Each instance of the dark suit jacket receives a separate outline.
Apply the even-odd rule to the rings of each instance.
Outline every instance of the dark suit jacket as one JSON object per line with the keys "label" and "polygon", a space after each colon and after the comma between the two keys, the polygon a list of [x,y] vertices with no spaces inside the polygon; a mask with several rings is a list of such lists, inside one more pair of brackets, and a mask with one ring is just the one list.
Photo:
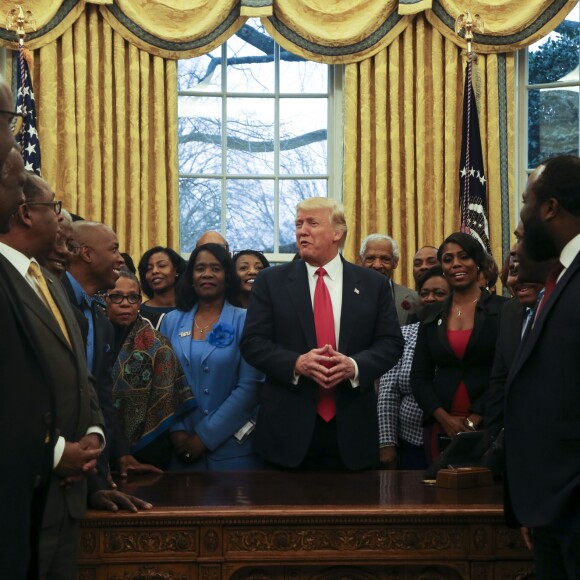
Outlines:
{"label": "dark suit jacket", "polygon": [[[302,462],[310,444],[316,419],[319,388],[314,381],[301,376],[295,386],[292,381],[297,357],[317,347],[312,306],[305,263],[300,259],[283,266],[263,270],[254,284],[240,348],[246,361],[266,374],[266,381],[263,387],[254,443],[256,451],[267,460],[286,467],[296,467]],[[337,409],[336,420],[338,444],[344,464],[353,471],[378,465],[378,435],[377,402],[373,381],[392,367],[402,354],[403,342],[387,278],[375,272],[343,261],[343,296],[338,351],[353,358],[358,365],[360,386],[353,389],[349,380],[337,385],[336,398]]]}
{"label": "dark suit jacket", "polygon": [[494,361],[491,374],[487,408],[483,426],[495,437],[503,426],[503,415],[505,400],[505,386],[509,371],[513,362],[521,340],[522,327],[526,313],[526,309],[517,298],[512,298],[505,303],[500,310],[498,336],[495,351]]}
{"label": "dark suit jacket", "polygon": [[54,426],[54,387],[48,375],[45,354],[32,333],[28,313],[23,307],[9,271],[14,269],[0,254],[0,464],[2,471],[0,480],[0,577],[18,580],[25,578],[30,559],[36,564],[38,545],[38,537],[49,478],[52,471],[53,450],[55,441]]}
{"label": "dark suit jacket", "polygon": [[[104,423],[92,381],[90,381],[81,333],[74,314],[61,285],[48,271],[43,270],[50,292],[62,315],[71,341],[70,346],[63,335],[58,324],[51,313],[25,280],[8,264],[9,275],[18,292],[31,324],[31,329],[46,357],[49,376],[55,387],[56,408],[55,419],[57,434],[63,436],[66,441],[77,441],[85,435],[88,427],[97,425],[103,428]],[[60,517],[64,505],[74,519],[80,519],[84,514],[86,509],[87,491],[86,482],[81,482],[65,488],[60,485],[60,478],[53,474],[49,489],[48,499],[44,517],[44,525],[49,525]]]}
{"label": "dark suit jacket", "polygon": [[[106,452],[102,455],[99,463],[101,471],[107,470],[106,464],[109,458],[115,458],[129,453],[129,445],[119,424],[112,402],[113,377],[112,372],[116,357],[115,352],[115,333],[112,325],[101,307],[93,302],[92,309],[94,358],[93,359],[93,371],[99,403],[105,419],[108,443]],[[73,288],[67,276],[63,276],[62,282],[69,300],[74,307],[84,316],[81,305],[78,304]]]}
{"label": "dark suit jacket", "polygon": [[400,326],[402,326],[416,322],[419,310],[419,298],[416,291],[393,282],[393,287],[394,301]]}
{"label": "dark suit jacket", "polygon": [[474,327],[463,359],[458,359],[450,347],[447,337],[447,317],[451,302],[451,297],[429,307],[420,326],[411,373],[411,386],[415,397],[425,416],[425,423],[433,422],[432,414],[439,407],[449,411],[455,392],[462,379],[465,383],[471,404],[470,411],[485,416],[486,396],[489,390],[489,382],[493,361],[498,329],[498,315],[505,298],[483,291],[475,311]]}
{"label": "dark suit jacket", "polygon": [[578,492],[580,487],[580,255],[579,253],[557,284],[541,311],[530,335],[518,351],[506,383],[505,433],[506,463],[510,496],[515,514],[523,526],[534,527],[550,524],[561,514],[574,510],[578,513]]}

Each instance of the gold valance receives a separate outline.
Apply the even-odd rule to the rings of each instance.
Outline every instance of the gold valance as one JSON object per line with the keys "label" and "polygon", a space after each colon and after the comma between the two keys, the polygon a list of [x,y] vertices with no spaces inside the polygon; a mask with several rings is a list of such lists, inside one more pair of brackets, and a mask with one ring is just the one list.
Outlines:
{"label": "gold valance", "polygon": [[[154,55],[172,59],[186,58],[210,52],[239,30],[249,16],[260,16],[268,32],[286,49],[315,61],[330,63],[358,62],[379,52],[401,34],[419,13],[423,14],[433,27],[455,44],[462,46],[464,41],[454,33],[454,24],[457,16],[468,9],[480,15],[485,25],[484,33],[475,35],[475,50],[482,53],[510,52],[533,43],[556,27],[577,2],[573,0],[468,0],[167,0],[23,0],[22,7],[35,15],[37,30],[28,34],[26,44],[31,49],[43,47],[57,39],[72,26],[89,5],[97,5],[105,21],[122,37],[130,43]],[[0,46],[14,48],[15,32],[5,30],[4,17],[15,5],[15,0],[0,0]]]}
{"label": "gold valance", "polygon": [[459,46],[463,46],[465,41],[456,34],[454,28],[457,17],[468,9],[474,14],[480,14],[484,23],[484,34],[474,34],[473,50],[480,53],[491,53],[512,52],[532,44],[556,28],[577,3],[577,0],[530,0],[522,1],[472,0],[433,0],[432,9],[425,12],[428,22],[444,36]]}

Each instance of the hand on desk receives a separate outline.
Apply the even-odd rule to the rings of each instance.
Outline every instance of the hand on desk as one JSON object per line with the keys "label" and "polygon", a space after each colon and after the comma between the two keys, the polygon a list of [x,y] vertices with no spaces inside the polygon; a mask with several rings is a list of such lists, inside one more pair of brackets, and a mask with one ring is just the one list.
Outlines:
{"label": "hand on desk", "polygon": [[90,495],[89,502],[90,506],[97,509],[115,512],[122,508],[135,513],[140,510],[150,510],[153,506],[148,502],[146,502],[134,496],[115,490],[99,490]]}
{"label": "hand on desk", "polygon": [[380,448],[380,468],[384,470],[393,470],[397,469],[397,449],[395,445],[391,445]]}
{"label": "hand on desk", "polygon": [[118,458],[118,463],[120,475],[122,478],[126,478],[130,474],[144,474],[148,473],[159,474],[163,474],[162,470],[153,465],[141,463],[131,455],[125,455]]}

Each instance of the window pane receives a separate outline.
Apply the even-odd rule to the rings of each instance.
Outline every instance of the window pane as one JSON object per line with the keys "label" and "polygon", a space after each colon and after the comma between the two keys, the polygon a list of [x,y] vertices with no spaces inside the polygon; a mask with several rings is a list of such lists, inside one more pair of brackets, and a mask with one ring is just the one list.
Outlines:
{"label": "window pane", "polygon": [[528,70],[528,84],[538,84],[568,81],[578,81],[578,70],[580,51],[580,31],[578,25],[578,5],[560,25],[551,34],[529,47]]}
{"label": "window pane", "polygon": [[274,171],[274,99],[229,98],[227,102],[228,112],[227,157],[227,173],[246,174],[266,174],[271,175]]}
{"label": "window pane", "polygon": [[219,47],[210,53],[197,58],[181,60],[178,61],[178,91],[188,90],[221,92],[221,55],[222,49]]}
{"label": "window pane", "polygon": [[221,180],[217,179],[189,178],[179,178],[180,233],[180,248],[182,252],[192,252],[197,240],[203,232],[210,229],[220,231],[221,227]]}
{"label": "window pane", "polygon": [[296,205],[304,199],[312,197],[327,197],[327,179],[310,180],[305,179],[303,180],[280,180],[279,209],[279,251],[283,253],[295,253],[297,250],[295,242],[295,229]]}
{"label": "window pane", "polygon": [[226,218],[226,237],[232,249],[254,249],[268,252],[272,252],[274,241],[274,180],[256,180],[248,179],[238,180],[232,179],[227,181],[226,192],[227,197]]}
{"label": "window pane", "polygon": [[328,94],[328,66],[323,64],[307,61],[281,48],[280,49],[280,59],[283,72],[280,76],[280,93],[317,93]]}
{"label": "window pane", "polygon": [[579,131],[579,95],[578,88],[574,87],[569,90],[547,89],[528,91],[528,167],[534,168],[547,158],[557,155],[567,154],[578,155]]}
{"label": "window pane", "polygon": [[328,103],[327,99],[304,99],[280,98],[280,173],[285,175],[292,174],[325,174],[327,170],[327,111]]}
{"label": "window pane", "polygon": [[178,143],[179,169],[180,173],[220,173],[222,165],[221,128],[221,97],[194,97],[180,96],[178,100]]}
{"label": "window pane", "polygon": [[273,93],[275,89],[274,41],[265,31],[259,20],[251,20],[238,31],[227,43],[227,92]]}

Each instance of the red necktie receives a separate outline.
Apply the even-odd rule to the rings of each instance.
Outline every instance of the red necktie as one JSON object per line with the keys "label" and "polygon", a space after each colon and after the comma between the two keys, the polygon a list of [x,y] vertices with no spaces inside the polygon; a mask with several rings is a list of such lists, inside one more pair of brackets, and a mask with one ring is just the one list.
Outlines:
{"label": "red necktie", "polygon": [[[314,294],[314,319],[317,341],[317,345],[320,349],[329,343],[336,350],[336,342],[334,324],[334,318],[330,294],[324,280],[326,272],[323,268],[319,268],[315,271],[318,276]],[[319,392],[319,399],[317,411],[321,418],[328,422],[336,415],[335,389],[327,389],[320,387]]]}
{"label": "red necktie", "polygon": [[535,318],[536,321],[539,316],[541,311],[546,303],[550,295],[553,291],[557,283],[560,274],[563,270],[564,266],[559,262],[553,266],[553,267],[550,271],[546,280],[545,289],[544,294],[540,303],[538,306],[537,312]]}

